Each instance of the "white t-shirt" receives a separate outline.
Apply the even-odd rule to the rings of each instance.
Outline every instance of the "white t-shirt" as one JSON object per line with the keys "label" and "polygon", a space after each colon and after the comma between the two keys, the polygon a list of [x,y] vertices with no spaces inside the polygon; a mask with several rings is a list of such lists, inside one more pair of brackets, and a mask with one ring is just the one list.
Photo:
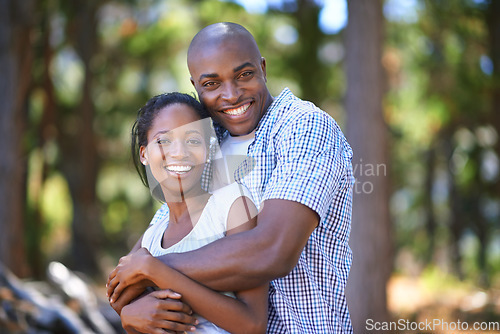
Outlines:
{"label": "white t-shirt", "polygon": [[229,211],[235,200],[241,196],[245,196],[251,199],[251,195],[246,187],[235,183],[233,183],[225,187],[216,190],[209,199],[197,223],[190,232],[181,240],[175,244],[165,249],[162,246],[163,235],[169,223],[169,215],[162,211],[162,218],[158,219],[160,211],[163,207],[157,213],[148,228],[144,233],[141,246],[147,248],[150,253],[156,257],[164,255],[168,253],[175,253],[186,252],[197,249],[225,236],[227,229],[227,223]]}
{"label": "white t-shirt", "polygon": [[248,146],[255,140],[255,130],[249,134],[242,136],[233,136],[229,135],[221,142],[219,155],[215,159],[213,166],[213,189],[217,189],[232,183],[235,182],[234,177],[234,173],[238,167],[247,157]]}
{"label": "white t-shirt", "polygon": [[[151,223],[143,236],[141,246],[147,248],[150,253],[156,257],[170,253],[175,253],[186,252],[197,249],[225,236],[227,230],[228,216],[230,208],[238,197],[245,196],[251,199],[251,195],[246,187],[235,183],[233,183],[215,191],[209,199],[198,221],[191,231],[185,237],[175,244],[167,248],[162,247],[163,236],[169,222],[168,208],[166,204],[159,209],[153,218]],[[194,333],[213,334],[229,333],[200,316],[195,315],[199,322]],[[223,293],[225,294],[234,297],[234,293]]]}

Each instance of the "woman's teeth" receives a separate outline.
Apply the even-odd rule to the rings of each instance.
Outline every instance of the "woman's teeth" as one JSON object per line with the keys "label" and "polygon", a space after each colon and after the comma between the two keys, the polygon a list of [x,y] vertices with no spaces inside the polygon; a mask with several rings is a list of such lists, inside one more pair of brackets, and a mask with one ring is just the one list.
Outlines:
{"label": "woman's teeth", "polygon": [[233,116],[235,116],[243,114],[249,107],[251,103],[249,103],[235,109],[230,109],[222,111],[226,114]]}
{"label": "woman's teeth", "polygon": [[172,165],[168,166],[165,168],[170,172],[178,173],[179,174],[188,172],[194,167],[190,166]]}

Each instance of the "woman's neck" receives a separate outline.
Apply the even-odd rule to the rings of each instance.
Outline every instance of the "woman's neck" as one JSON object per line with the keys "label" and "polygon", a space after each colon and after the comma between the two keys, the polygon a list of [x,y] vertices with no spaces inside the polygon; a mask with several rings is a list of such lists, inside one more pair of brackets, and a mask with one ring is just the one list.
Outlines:
{"label": "woman's neck", "polygon": [[167,200],[167,204],[169,208],[170,214],[170,223],[179,223],[188,222],[194,225],[197,221],[207,202],[210,196],[210,194],[204,191],[195,196],[191,196],[186,198],[183,197],[180,201]]}

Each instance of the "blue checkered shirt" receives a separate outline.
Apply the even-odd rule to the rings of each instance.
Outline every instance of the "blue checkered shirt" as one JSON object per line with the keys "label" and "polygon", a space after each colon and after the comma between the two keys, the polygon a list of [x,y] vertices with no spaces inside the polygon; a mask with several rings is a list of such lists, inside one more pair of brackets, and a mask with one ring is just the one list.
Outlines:
{"label": "blue checkered shirt", "polygon": [[312,334],[353,333],[344,291],[352,260],[352,255],[348,243],[351,221],[353,174],[351,162],[352,151],[339,127],[332,117],[309,102],[303,101],[293,95],[286,87],[273,102],[259,124],[255,136],[255,140],[248,148],[248,158],[236,172],[236,179],[245,184],[251,192],[256,205],[270,199],[283,199],[298,202],[314,210],[320,217],[319,224],[310,237],[295,268],[286,276],[270,283],[268,333]]}

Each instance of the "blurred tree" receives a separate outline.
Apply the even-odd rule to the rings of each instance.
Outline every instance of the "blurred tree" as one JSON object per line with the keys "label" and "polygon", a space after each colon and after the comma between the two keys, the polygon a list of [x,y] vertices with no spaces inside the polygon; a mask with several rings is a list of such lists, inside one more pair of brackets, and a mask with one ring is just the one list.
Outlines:
{"label": "blurred tree", "polygon": [[0,140],[3,152],[0,164],[0,222],[0,260],[16,274],[23,277],[29,274],[26,258],[24,237],[25,229],[24,221],[26,174],[25,130],[28,101],[27,97],[31,79],[32,54],[31,49],[31,29],[34,23],[33,18],[34,1],[2,0],[0,4],[0,71],[1,75],[0,82]]}
{"label": "blurred tree", "polygon": [[[31,109],[40,109],[40,117],[31,117],[32,135],[36,139],[31,150],[33,156],[40,155],[36,162],[40,164],[38,173],[33,171],[30,179],[29,196],[32,200],[29,205],[28,233],[30,262],[36,276],[42,276],[45,264],[44,238],[51,229],[45,212],[43,195],[48,180],[56,175],[63,175],[68,185],[70,197],[72,201],[72,256],[64,260],[73,268],[89,274],[100,274],[97,260],[102,246],[101,218],[95,189],[99,170],[97,150],[98,145],[94,129],[95,111],[92,93],[95,68],[90,65],[93,58],[98,57],[97,14],[99,7],[104,3],[93,1],[67,3],[56,1],[38,1],[37,7],[40,23],[36,34],[37,38],[33,48],[36,59],[33,75],[34,86],[31,92],[31,98],[34,102]],[[65,77],[59,71],[62,62],[66,62]],[[83,78],[80,82],[78,74],[78,63],[82,66]],[[71,50],[75,50],[73,63],[71,60]],[[57,256],[64,257],[63,249]]]}
{"label": "blurred tree", "polygon": [[[40,278],[44,276],[45,262],[44,263],[45,253],[43,249],[42,242],[46,227],[42,211],[43,187],[52,168],[42,152],[52,140],[56,139],[57,130],[56,123],[56,114],[57,104],[52,77],[50,71],[51,66],[55,52],[50,42],[51,30],[51,19],[54,14],[54,5],[50,6],[48,1],[41,0],[36,2],[36,9],[38,25],[38,32],[32,43],[32,49],[34,60],[32,75],[32,86],[29,93],[31,100],[37,90],[42,93],[41,112],[39,122],[28,118],[28,135],[33,139],[29,149],[32,156],[37,154],[42,157],[38,159],[37,164],[39,169],[37,173],[28,169],[28,198],[26,212],[26,230],[27,256],[33,277]],[[35,109],[32,104],[30,109]]]}
{"label": "blurred tree", "polygon": [[[491,0],[488,3],[486,18],[489,41],[488,48],[492,66],[491,81],[492,79],[491,98],[491,104],[489,108],[489,116],[492,126],[496,133],[496,139],[493,145],[493,149],[495,153],[496,161],[496,166],[497,172],[495,177],[492,181],[492,185],[489,189],[493,203],[500,207],[500,2]],[[491,231],[500,231],[500,212],[496,212],[496,216],[488,213],[486,219],[492,220],[491,227]],[[485,263],[483,267],[487,265],[487,259],[482,259],[488,255],[486,253],[480,257]]]}
{"label": "blurred tree", "polygon": [[101,218],[96,193],[97,176],[99,171],[98,142],[94,129],[95,115],[95,108],[93,98],[95,68],[94,70],[92,61],[98,56],[99,44],[97,26],[97,12],[104,2],[95,0],[80,0],[72,2],[72,5],[62,4],[66,11],[68,42],[73,46],[83,65],[83,78],[80,101],[75,103],[76,109],[69,114],[60,114],[60,131],[59,144],[62,151],[61,168],[67,179],[73,203],[72,245],[73,267],[89,274],[100,274],[98,260],[99,251],[102,246],[102,231]]}
{"label": "blurred tree", "polygon": [[[484,204],[490,200],[491,196],[487,189],[491,187],[491,176],[486,175],[484,169],[486,153],[491,150],[481,134],[493,120],[488,110],[486,90],[489,81],[478,65],[487,48],[485,22],[480,3],[475,5],[465,1],[449,2],[425,1],[426,16],[421,19],[421,27],[428,40],[430,48],[425,64],[429,69],[429,80],[425,95],[429,101],[438,101],[444,116],[434,139],[448,163],[445,168],[448,182],[450,210],[449,220],[452,268],[458,277],[465,278],[464,254],[472,251],[463,247],[463,240],[472,232],[477,238],[476,262],[479,275],[479,280],[482,285],[488,285],[488,266],[487,253],[492,227],[490,219],[485,215]],[[472,134],[473,144],[463,146],[464,133]],[[460,156],[465,159],[465,164],[461,166],[459,162]],[[431,198],[434,194],[430,191],[423,196]]]}
{"label": "blurred tree", "polygon": [[349,15],[345,38],[346,52],[345,68],[347,79],[347,88],[345,102],[347,117],[346,134],[354,152],[353,164],[356,181],[354,189],[352,228],[350,236],[350,243],[353,253],[353,262],[348,282],[347,295],[354,332],[365,332],[365,320],[388,321],[386,287],[392,268],[392,249],[389,210],[389,179],[387,174],[388,158],[388,148],[387,127],[384,120],[382,102],[386,89],[385,77],[382,65],[382,58],[384,21],[382,13],[382,0],[357,0],[348,2]]}
{"label": "blurred tree", "polygon": [[[390,21],[386,43],[391,46],[391,60],[399,69],[393,79],[388,101],[388,117],[397,139],[394,143],[394,181],[397,189],[393,208],[396,218],[397,239],[400,249],[410,250],[414,256],[413,268],[437,264],[445,270],[449,270],[462,279],[472,278],[487,286],[494,260],[489,249],[498,229],[498,197],[492,189],[493,184],[498,181],[498,155],[493,148],[498,142],[498,132],[493,124],[495,117],[490,107],[492,74],[492,67],[488,53],[486,21],[492,3],[488,1],[421,1],[414,4],[419,14],[412,19],[406,18]],[[399,264],[406,269],[411,267],[408,260]]]}
{"label": "blurred tree", "polygon": [[326,86],[326,75],[328,72],[325,65],[321,63],[318,54],[325,35],[321,31],[319,25],[319,15],[321,7],[313,0],[297,0],[297,8],[294,13],[298,34],[298,41],[301,45],[300,52],[296,52],[292,55],[290,67],[297,71],[297,80],[302,92],[301,97],[314,103],[319,105],[325,97],[325,91],[321,88]]}
{"label": "blurred tree", "polygon": [[[500,159],[500,132],[500,1],[489,0],[486,15],[489,39],[489,53],[492,64],[492,78],[491,101],[490,113],[491,117],[491,123],[495,130],[496,130],[497,138],[495,145],[496,158]],[[500,177],[498,174],[495,181],[496,186],[493,193],[497,200],[500,196]],[[497,228],[500,228],[497,223]]]}

